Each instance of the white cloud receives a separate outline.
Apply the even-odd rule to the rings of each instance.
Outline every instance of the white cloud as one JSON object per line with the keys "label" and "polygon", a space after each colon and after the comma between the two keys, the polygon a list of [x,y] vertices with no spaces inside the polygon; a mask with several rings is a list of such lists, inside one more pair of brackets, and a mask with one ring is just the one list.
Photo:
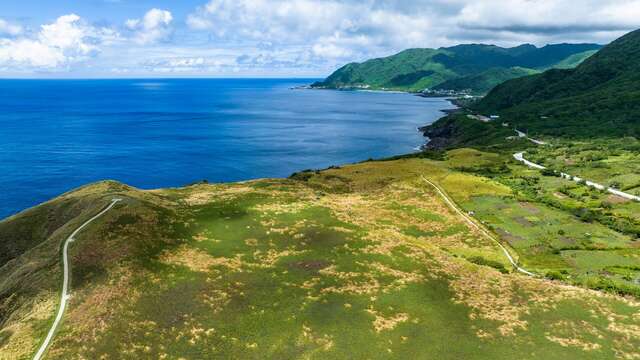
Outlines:
{"label": "white cloud", "polygon": [[381,53],[381,47],[387,51],[404,47],[425,45],[429,37],[429,19],[425,16],[404,13],[399,10],[378,5],[373,1],[301,0],[212,0],[187,17],[187,23],[193,30],[206,30],[216,37],[228,41],[251,41],[263,43],[267,42],[275,46],[306,46],[319,61],[329,60],[337,62],[345,59],[360,58],[372,53]]}
{"label": "white cloud", "polygon": [[638,26],[638,19],[640,15],[640,0],[615,0],[606,2],[599,0],[583,0],[578,3],[574,1],[542,0],[512,0],[508,1],[488,0],[466,3],[456,18],[460,26],[471,28],[502,29],[514,32],[545,33],[556,32],[593,32],[598,30],[611,31],[630,29]]}
{"label": "white cloud", "polygon": [[102,43],[117,36],[112,30],[96,28],[86,24],[80,17],[74,14],[60,16],[55,22],[41,26],[40,31],[33,36],[29,37],[24,36],[13,39],[4,38],[0,39],[0,64],[12,66],[19,68],[47,68],[51,69],[88,59],[96,55],[100,50],[98,46]]}
{"label": "white cloud", "polygon": [[40,67],[53,68],[66,62],[66,58],[62,49],[49,46],[36,40],[26,39],[11,40],[3,38],[0,42],[0,64],[7,65],[14,65],[20,67],[26,66],[29,67]]}
{"label": "white cloud", "polygon": [[472,42],[496,43],[500,45],[515,45],[526,41],[541,44],[556,41],[608,41],[637,26],[640,15],[640,0],[585,0],[578,2],[571,0],[418,0],[411,1],[391,0],[211,0],[188,16],[187,23],[193,30],[206,31],[218,39],[234,42],[265,41],[282,46],[306,44],[316,57],[332,62],[364,58],[381,54],[387,54],[411,47],[436,47]]}
{"label": "white cloud", "polygon": [[0,19],[0,35],[3,35],[16,36],[22,33],[23,29],[20,25],[12,24],[2,19]]}
{"label": "white cloud", "polygon": [[130,30],[134,32],[133,39],[137,44],[151,44],[168,39],[171,35],[173,31],[171,24],[173,20],[172,14],[170,11],[153,8],[146,13],[142,19],[130,19],[125,22],[125,26]]}
{"label": "white cloud", "polygon": [[93,34],[93,29],[81,23],[81,18],[74,14],[60,16],[54,24],[42,25],[39,37],[39,42],[45,44],[49,47],[63,51],[70,51],[74,53],[73,55],[86,55],[98,49],[88,38]]}
{"label": "white cloud", "polygon": [[183,19],[174,19],[173,9],[153,8],[143,14],[120,18],[118,27],[97,27],[73,14],[62,16],[50,24],[35,28],[25,27],[0,19],[0,73],[27,69],[66,69],[83,74],[98,70],[108,74],[112,69],[129,74],[141,74],[158,72],[187,74],[227,74],[235,71],[249,75],[276,74],[283,76],[290,74],[325,75],[344,63],[389,55],[407,48],[449,46],[462,43],[489,43],[504,46],[513,46],[526,42],[541,45],[560,42],[607,42],[640,25],[640,0],[358,0],[201,0],[202,4]]}
{"label": "white cloud", "polygon": [[366,11],[366,5],[343,3],[332,1],[306,0],[212,0],[188,16],[187,24],[197,30],[209,30],[218,37],[230,39],[259,39],[263,41],[281,42],[304,42],[311,36],[319,34],[328,35],[336,31],[343,31],[353,27],[353,21],[348,19],[359,17]]}

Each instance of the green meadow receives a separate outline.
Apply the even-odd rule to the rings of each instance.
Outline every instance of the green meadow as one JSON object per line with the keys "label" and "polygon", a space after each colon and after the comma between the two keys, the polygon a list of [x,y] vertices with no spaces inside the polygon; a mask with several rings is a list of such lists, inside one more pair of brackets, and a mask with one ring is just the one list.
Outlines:
{"label": "green meadow", "polygon": [[[0,332],[0,358],[30,358],[53,319],[61,270],[58,260],[59,240],[81,220],[96,212],[115,195],[125,200],[81,234],[71,249],[72,297],[61,327],[46,356],[52,359],[85,358],[99,359],[302,358],[314,359],[393,358],[457,359],[570,358],[600,359],[639,356],[638,302],[609,293],[598,281],[604,279],[597,271],[610,271],[609,281],[623,281],[637,277],[633,239],[598,223],[586,223],[553,207],[521,199],[520,190],[509,186],[504,174],[513,166],[501,156],[466,149],[445,154],[443,160],[411,159],[371,162],[295,174],[289,179],[269,179],[230,184],[198,184],[183,188],[143,191],[112,182],[98,183],[72,192],[0,224],[5,229],[20,221],[37,221],[42,210],[63,212],[77,208],[76,219],[42,241],[34,234],[32,248],[3,267],[3,326]],[[545,275],[552,270],[561,275],[557,279],[533,278],[514,272],[499,247],[452,211],[424,178],[439,184],[463,208],[474,213],[529,270]],[[502,177],[484,175],[498,168]],[[606,250],[607,258],[595,254]]]}

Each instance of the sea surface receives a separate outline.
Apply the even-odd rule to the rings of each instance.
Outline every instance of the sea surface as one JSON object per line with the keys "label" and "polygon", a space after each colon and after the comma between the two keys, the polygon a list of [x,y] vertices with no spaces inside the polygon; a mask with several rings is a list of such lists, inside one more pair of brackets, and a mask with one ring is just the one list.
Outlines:
{"label": "sea surface", "polygon": [[443,115],[440,110],[453,108],[445,99],[425,99],[408,94],[322,90],[295,90],[291,88],[310,83],[313,79],[184,79],[154,80],[0,80],[0,219],[52,198],[81,185],[104,179],[113,179],[144,189],[181,186],[204,179],[213,182],[228,182],[265,177],[285,177],[296,171],[408,153],[425,142],[416,128],[430,123]]}

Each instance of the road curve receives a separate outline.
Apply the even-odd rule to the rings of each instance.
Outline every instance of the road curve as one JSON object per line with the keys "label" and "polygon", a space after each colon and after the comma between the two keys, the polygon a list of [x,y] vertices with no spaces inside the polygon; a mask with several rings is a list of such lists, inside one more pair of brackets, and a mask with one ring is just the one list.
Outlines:
{"label": "road curve", "polygon": [[122,199],[113,199],[109,206],[77,228],[66,240],[63,247],[62,258],[63,256],[63,285],[61,293],[60,305],[55,319],[44,341],[35,355],[33,359],[38,360],[42,359],[43,356],[51,341],[64,313],[69,296],[68,291],[69,277],[68,248],[69,244],[75,240],[74,237],[85,227],[108,211],[117,203]]}
{"label": "road curve", "polygon": [[529,137],[523,132],[516,129],[515,129],[515,131],[520,138],[525,138],[534,143],[538,145],[545,145],[548,143],[538,140]]}
{"label": "road curve", "polygon": [[[561,172],[560,176],[566,179],[578,182],[584,181],[585,185],[601,190],[605,190],[610,193],[621,197],[626,199],[640,202],[640,196],[638,196],[623,192],[619,190],[609,187],[603,185]],[[518,161],[523,163],[529,167],[537,169],[542,170],[546,169],[546,167],[532,162],[524,158],[524,152],[514,153],[513,157]]]}
{"label": "road curve", "polygon": [[498,245],[502,250],[508,260],[511,264],[517,271],[530,276],[536,277],[537,275],[519,266],[505,247],[493,236],[483,227],[479,225],[472,219],[461,210],[459,208],[449,197],[445,192],[432,182],[422,176],[423,181],[431,185],[445,201],[449,207],[453,209],[457,213],[470,225],[474,228],[478,230],[485,236]]}

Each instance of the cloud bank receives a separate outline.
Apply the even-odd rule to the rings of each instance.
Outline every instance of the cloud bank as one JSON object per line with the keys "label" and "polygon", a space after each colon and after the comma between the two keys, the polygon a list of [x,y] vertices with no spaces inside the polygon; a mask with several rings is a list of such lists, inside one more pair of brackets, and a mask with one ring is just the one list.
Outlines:
{"label": "cloud bank", "polygon": [[[65,66],[88,59],[95,56],[99,53],[99,45],[118,36],[114,31],[106,28],[98,28],[90,26],[77,15],[71,14],[59,17],[54,23],[42,25],[37,33],[30,37],[4,38],[0,39],[0,65],[17,68],[39,68],[50,69]],[[22,28],[13,28],[13,35],[22,35]]]}
{"label": "cloud bank", "polygon": [[488,43],[512,47],[521,43],[590,42],[606,43],[640,25],[640,0],[583,0],[579,2],[564,0],[332,0],[211,0],[191,9],[183,9],[178,19],[172,10],[155,8],[108,26],[97,26],[75,14],[65,15],[34,30],[17,23],[0,19],[0,67],[7,69],[86,69],[88,64],[105,72],[128,73],[201,74],[208,75],[243,74],[278,75],[295,74],[324,75],[342,63],[386,55],[411,47],[438,47],[466,43]]}

